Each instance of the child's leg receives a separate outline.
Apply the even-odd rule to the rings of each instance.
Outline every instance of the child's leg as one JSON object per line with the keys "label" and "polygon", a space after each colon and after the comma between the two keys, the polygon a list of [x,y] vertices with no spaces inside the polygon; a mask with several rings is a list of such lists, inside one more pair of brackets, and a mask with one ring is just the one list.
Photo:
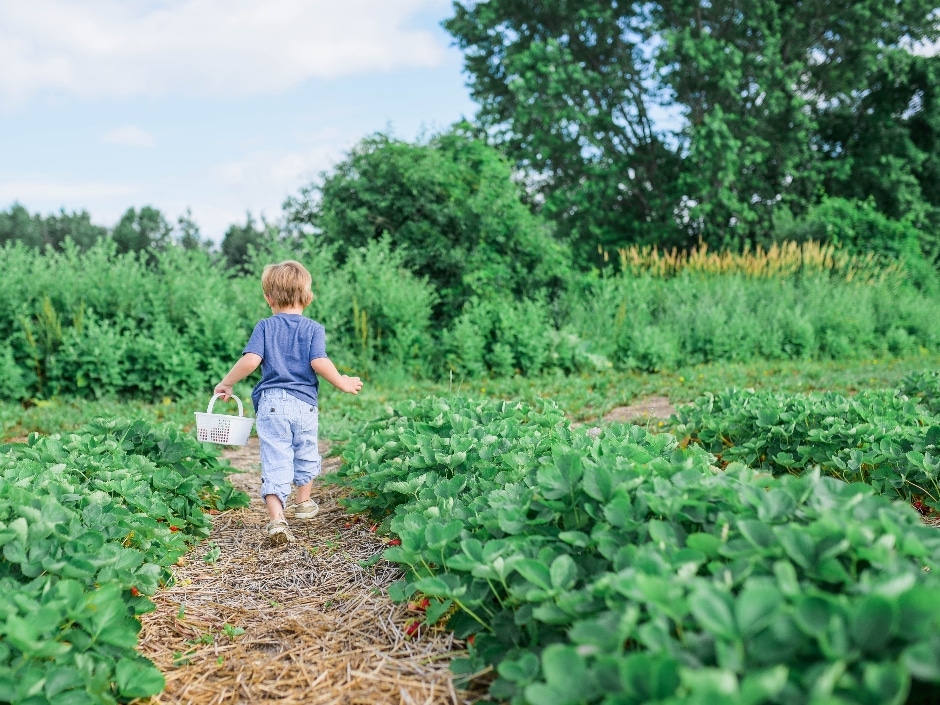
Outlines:
{"label": "child's leg", "polygon": [[277,495],[272,494],[268,494],[264,496],[270,520],[284,519],[284,506],[281,500]]}
{"label": "child's leg", "polygon": [[279,390],[271,390],[263,393],[257,410],[256,423],[261,449],[262,480],[261,493],[266,505],[271,520],[283,519],[294,473],[293,468],[292,432],[290,418],[286,408],[292,398]]}
{"label": "child's leg", "polygon": [[[313,479],[320,474],[322,462],[318,447],[318,411],[316,407],[305,405],[296,421],[293,447],[294,453],[294,483],[297,487],[296,496],[296,503],[300,505],[310,502]],[[303,514],[313,516],[317,511],[308,508],[305,512],[298,509],[298,518]]]}

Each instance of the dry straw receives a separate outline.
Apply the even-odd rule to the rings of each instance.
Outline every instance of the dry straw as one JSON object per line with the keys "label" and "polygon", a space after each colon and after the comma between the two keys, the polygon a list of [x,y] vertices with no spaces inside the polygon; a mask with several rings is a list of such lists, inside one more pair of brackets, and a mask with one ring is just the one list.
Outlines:
{"label": "dry straw", "polygon": [[903,270],[898,264],[886,262],[871,252],[864,256],[847,254],[831,245],[823,245],[814,241],[802,243],[789,241],[773,244],[766,250],[759,246],[753,251],[747,248],[740,252],[709,252],[707,244],[702,243],[690,250],[660,250],[654,246],[632,246],[618,250],[621,268],[624,273],[635,276],[645,274],[665,278],[672,277],[684,272],[709,275],[738,275],[750,278],[781,279],[803,276],[826,276],[863,284],[894,282],[903,277]]}
{"label": "dry straw", "polygon": [[416,636],[406,636],[406,624],[419,615],[389,601],[384,591],[400,574],[398,568],[381,560],[369,568],[358,565],[383,550],[384,544],[362,523],[352,523],[338,503],[338,490],[315,483],[314,497],[321,505],[320,515],[308,523],[290,522],[298,541],[285,547],[269,547],[262,538],[266,517],[258,495],[257,439],[252,437],[248,446],[228,454],[234,466],[252,471],[232,477],[234,483],[252,495],[252,507],[225,512],[215,517],[210,538],[198,547],[174,571],[174,584],[155,595],[156,611],[143,616],[139,651],[156,663],[168,680],[165,692],[144,702],[158,704],[280,703],[286,705],[462,704],[475,702],[482,695],[456,689],[449,670],[450,658],[465,646],[442,628],[421,627]]}

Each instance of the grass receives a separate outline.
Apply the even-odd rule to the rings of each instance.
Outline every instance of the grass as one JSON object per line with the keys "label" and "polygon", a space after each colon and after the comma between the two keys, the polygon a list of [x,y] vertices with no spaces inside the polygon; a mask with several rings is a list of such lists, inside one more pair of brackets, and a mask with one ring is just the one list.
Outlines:
{"label": "grass", "polygon": [[[628,405],[649,396],[665,396],[675,404],[689,402],[704,393],[721,391],[731,387],[796,392],[827,390],[849,394],[865,389],[896,388],[908,373],[940,368],[940,355],[927,353],[912,357],[882,360],[720,363],[686,367],[654,373],[614,372],[471,380],[407,381],[368,383],[357,397],[342,394],[324,384],[321,396],[320,434],[322,439],[338,441],[349,439],[363,423],[376,416],[386,407],[408,399],[422,398],[428,394],[480,396],[522,400],[537,404],[551,398],[575,420],[594,421],[616,406]],[[0,401],[0,442],[21,439],[31,432],[49,434],[71,430],[97,417],[131,417],[159,423],[167,423],[195,432],[195,411],[203,411],[208,403],[208,395],[196,398],[166,399],[158,403],[126,402],[115,400],[52,399],[24,405]],[[250,387],[243,385],[235,390],[250,410]],[[234,404],[216,403],[216,413],[236,413]]]}

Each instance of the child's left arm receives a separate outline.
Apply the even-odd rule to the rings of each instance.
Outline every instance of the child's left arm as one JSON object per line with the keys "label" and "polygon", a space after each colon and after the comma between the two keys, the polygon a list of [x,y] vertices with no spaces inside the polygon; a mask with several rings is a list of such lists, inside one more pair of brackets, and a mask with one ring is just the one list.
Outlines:
{"label": "child's left arm", "polygon": [[233,386],[255,371],[262,361],[262,357],[254,353],[245,353],[235,364],[214,389],[214,394],[221,395],[224,401],[229,399],[233,394]]}
{"label": "child's left arm", "polygon": [[346,393],[354,394],[358,394],[362,387],[362,382],[359,377],[351,377],[341,374],[329,358],[324,357],[311,360],[311,366],[318,376],[324,379],[338,389]]}

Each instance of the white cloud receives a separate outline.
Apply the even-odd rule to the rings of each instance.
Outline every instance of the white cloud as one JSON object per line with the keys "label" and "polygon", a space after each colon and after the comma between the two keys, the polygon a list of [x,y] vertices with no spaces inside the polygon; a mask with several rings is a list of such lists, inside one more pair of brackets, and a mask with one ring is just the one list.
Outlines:
{"label": "white cloud", "polygon": [[[10,202],[17,201],[25,205],[38,204],[33,208],[40,209],[48,208],[50,203],[55,210],[61,207],[83,208],[90,201],[103,200],[133,195],[139,191],[138,186],[131,184],[94,181],[81,181],[46,179],[18,179],[14,181],[0,180],[0,202]],[[66,204],[85,204],[70,206]]]}
{"label": "white cloud", "polygon": [[[257,222],[263,217],[274,223],[282,217],[282,206],[287,196],[296,195],[300,188],[318,177],[319,173],[333,166],[355,142],[355,137],[333,128],[321,130],[298,140],[303,146],[297,149],[268,149],[252,152],[238,158],[219,163],[211,168],[209,182],[216,184],[210,193],[204,193],[192,205],[193,215],[205,237],[220,243],[225,230],[232,224],[244,222],[249,211]],[[185,208],[179,203],[172,203],[172,207],[182,212]]]}
{"label": "white cloud", "polygon": [[262,150],[219,164],[214,168],[215,176],[228,192],[238,197],[242,203],[274,203],[279,208],[286,196],[295,194],[299,188],[317,177],[320,172],[329,168],[342,157],[342,153],[353,145],[355,138],[336,129],[324,129],[304,139],[305,146],[301,149]]}
{"label": "white cloud", "polygon": [[105,143],[136,147],[150,147],[154,146],[155,142],[152,134],[145,130],[135,126],[129,125],[114,129],[106,133],[101,139]]}
{"label": "white cloud", "polygon": [[67,94],[85,98],[182,95],[239,96],[276,93],[311,78],[334,78],[363,72],[440,64],[446,56],[446,45],[430,31],[407,26],[415,13],[444,8],[448,0],[162,0],[155,2],[120,0],[33,0],[0,4],[0,101],[9,105],[22,103],[37,94]]}

